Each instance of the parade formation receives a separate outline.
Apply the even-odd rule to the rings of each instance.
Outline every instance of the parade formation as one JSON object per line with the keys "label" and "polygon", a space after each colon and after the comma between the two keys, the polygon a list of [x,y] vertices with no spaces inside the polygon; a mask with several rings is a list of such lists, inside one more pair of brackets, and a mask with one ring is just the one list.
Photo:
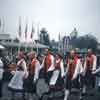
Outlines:
{"label": "parade formation", "polygon": [[[6,67],[5,67],[5,63],[1,54],[0,57],[0,96],[2,99],[2,91],[3,85],[5,78],[8,79],[8,87],[7,89],[11,92],[12,98],[10,99],[14,100],[15,98],[15,94],[18,92],[22,93],[22,100],[33,100],[33,94],[37,95],[39,100],[43,100],[45,95],[48,95],[57,91],[59,91],[63,93],[62,97],[63,99],[64,100],[70,100],[70,95],[76,91],[80,92],[78,96],[79,100],[83,100],[83,96],[87,95],[87,90],[94,89],[96,84],[96,75],[98,75],[100,71],[100,68],[97,68],[97,58],[93,51],[89,48],[87,52],[87,54],[85,54],[82,56],[79,55],[75,49],[72,49],[69,54],[65,57],[59,52],[58,52],[54,54],[50,49],[46,48],[43,54],[39,55],[34,51],[27,52],[27,53],[22,51],[18,52],[15,57],[16,58],[16,62],[11,62],[7,64],[6,63]],[[48,96],[47,100],[51,100],[52,99]],[[100,80],[98,83],[98,88],[100,85]]]}

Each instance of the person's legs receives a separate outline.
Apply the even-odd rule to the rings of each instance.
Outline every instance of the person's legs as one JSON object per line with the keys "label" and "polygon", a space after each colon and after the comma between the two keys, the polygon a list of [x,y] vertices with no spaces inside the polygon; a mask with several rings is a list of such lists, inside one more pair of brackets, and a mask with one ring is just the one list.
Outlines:
{"label": "person's legs", "polygon": [[49,83],[53,73],[53,71],[48,71],[50,72],[45,73],[45,79],[47,84],[49,85]]}
{"label": "person's legs", "polygon": [[2,96],[2,80],[0,80],[0,99]]}
{"label": "person's legs", "polygon": [[69,92],[70,94],[69,90],[66,89],[65,92],[64,100],[68,100]]}
{"label": "person's legs", "polygon": [[22,100],[26,100],[26,97],[25,99],[26,95],[24,91],[22,93]]}
{"label": "person's legs", "polygon": [[65,93],[64,100],[68,100],[68,99],[72,85],[72,83],[69,77],[66,77],[66,86]]}
{"label": "person's legs", "polygon": [[81,82],[80,88],[81,94],[83,97],[86,93],[86,87],[85,76],[81,76],[81,77],[80,84]]}
{"label": "person's legs", "polygon": [[15,100],[15,92],[13,91],[11,91],[11,100]]}
{"label": "person's legs", "polygon": [[29,93],[29,99],[27,100],[33,100],[33,93]]}
{"label": "person's legs", "polygon": [[96,78],[93,74],[91,79],[92,81],[92,88],[95,88],[96,80]]}

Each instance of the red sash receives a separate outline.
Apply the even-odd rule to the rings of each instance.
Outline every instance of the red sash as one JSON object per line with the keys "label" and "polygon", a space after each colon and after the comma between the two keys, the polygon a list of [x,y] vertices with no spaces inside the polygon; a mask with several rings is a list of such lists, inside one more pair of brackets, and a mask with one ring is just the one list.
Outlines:
{"label": "red sash", "polygon": [[87,70],[92,70],[93,62],[94,59],[92,55],[91,56],[87,56],[86,59],[86,64]]}
{"label": "red sash", "polygon": [[55,64],[55,69],[60,69],[61,58],[58,63],[57,60]]}
{"label": "red sash", "polygon": [[50,54],[46,56],[44,62],[44,70],[47,72],[51,65],[51,55]]}
{"label": "red sash", "polygon": [[68,73],[70,79],[72,79],[73,75],[75,71],[78,58],[76,56],[71,62],[69,58],[68,62],[69,66]]}
{"label": "red sash", "polygon": [[23,64],[23,60],[22,58],[19,62],[18,60],[17,69],[18,70],[23,71],[24,70],[22,64]]}
{"label": "red sash", "polygon": [[30,74],[34,74],[35,72],[36,65],[35,67],[37,60],[35,59],[33,59],[29,67],[29,70]]}

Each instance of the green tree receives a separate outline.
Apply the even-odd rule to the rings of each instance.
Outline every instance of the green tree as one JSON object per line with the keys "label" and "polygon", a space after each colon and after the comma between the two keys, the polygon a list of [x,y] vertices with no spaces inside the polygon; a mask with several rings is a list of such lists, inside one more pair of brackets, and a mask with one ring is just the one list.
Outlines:
{"label": "green tree", "polygon": [[96,37],[92,36],[94,35],[87,34],[87,35],[82,36],[78,38],[77,39],[75,45],[77,47],[82,49],[83,48],[93,48],[91,49],[96,50],[98,42],[97,41]]}

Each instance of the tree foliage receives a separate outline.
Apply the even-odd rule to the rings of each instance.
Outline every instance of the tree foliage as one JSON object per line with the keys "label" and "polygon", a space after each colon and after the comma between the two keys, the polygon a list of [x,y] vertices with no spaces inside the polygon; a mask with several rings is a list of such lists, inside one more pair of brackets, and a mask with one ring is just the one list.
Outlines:
{"label": "tree foliage", "polygon": [[81,49],[84,48],[92,48],[94,51],[97,47],[97,43],[98,44],[97,40],[93,35],[87,34],[89,35],[85,35],[78,38],[73,41],[74,45],[79,48]]}

